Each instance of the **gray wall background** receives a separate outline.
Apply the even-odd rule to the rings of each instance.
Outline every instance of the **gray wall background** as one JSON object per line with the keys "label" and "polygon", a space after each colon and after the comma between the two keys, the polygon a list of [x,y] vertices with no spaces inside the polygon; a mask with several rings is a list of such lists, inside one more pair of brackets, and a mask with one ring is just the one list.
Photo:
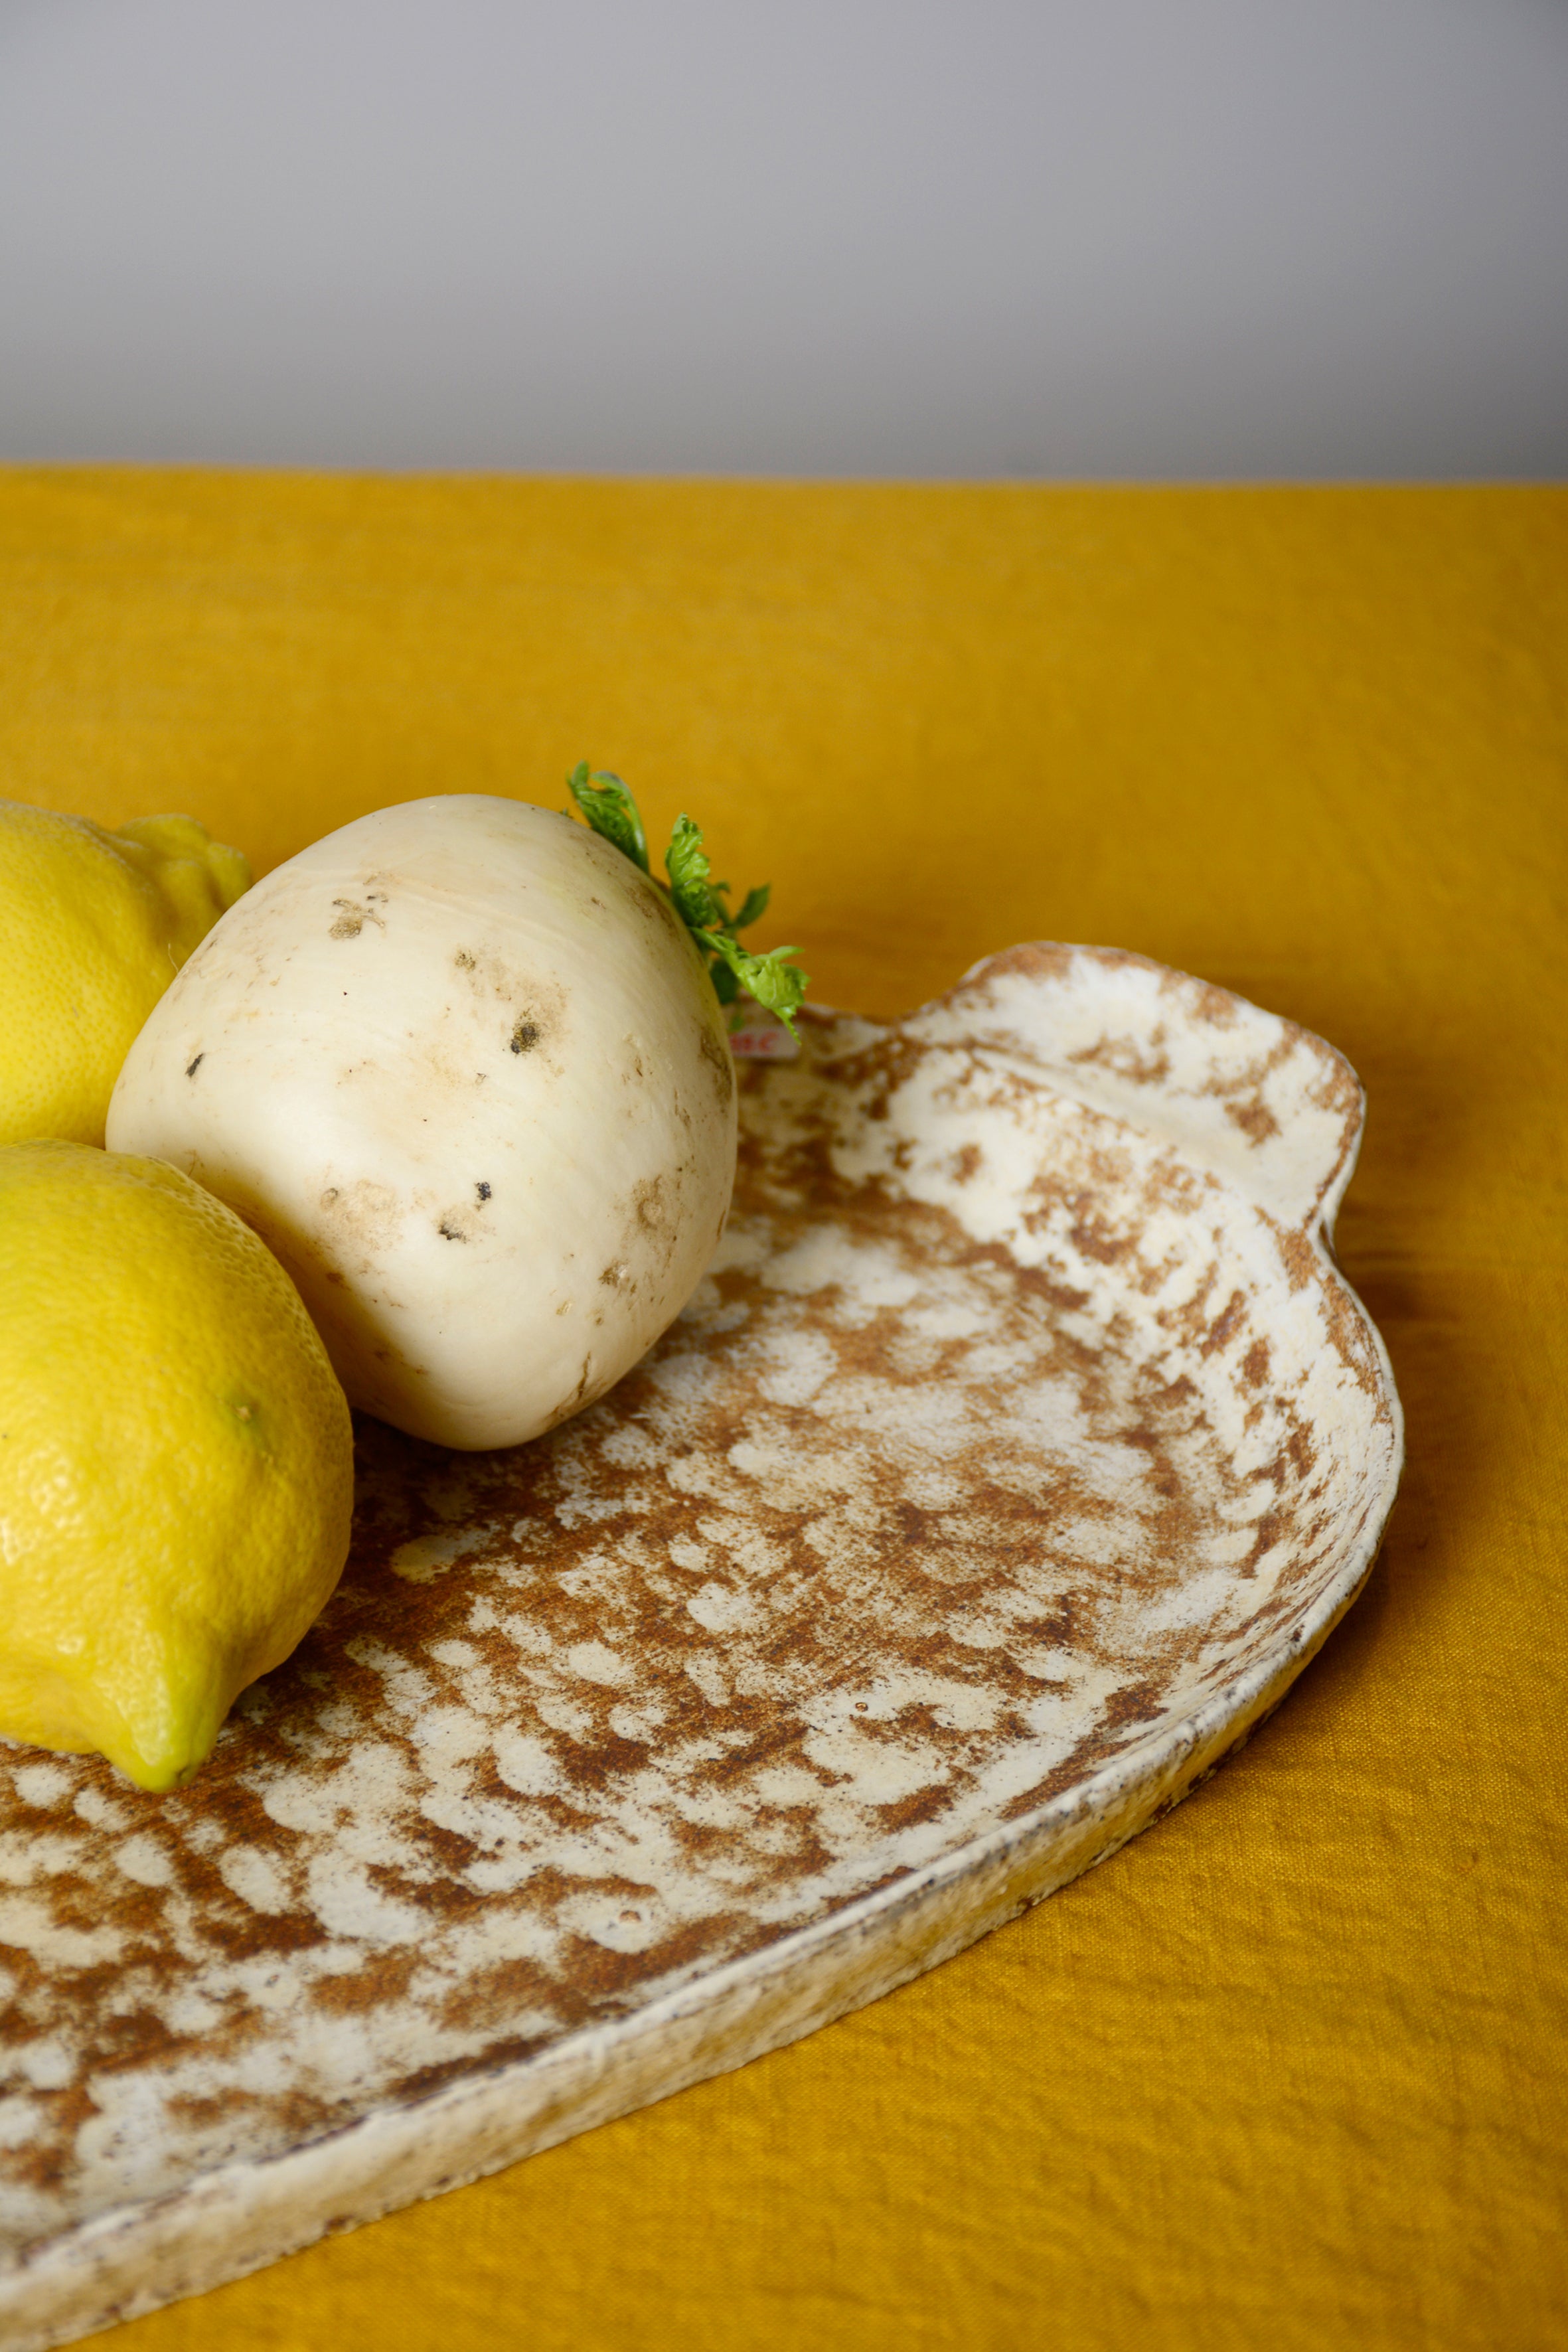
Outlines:
{"label": "gray wall background", "polygon": [[1568,0],[0,0],[0,457],[405,467],[1182,478],[1556,476],[1568,473]]}

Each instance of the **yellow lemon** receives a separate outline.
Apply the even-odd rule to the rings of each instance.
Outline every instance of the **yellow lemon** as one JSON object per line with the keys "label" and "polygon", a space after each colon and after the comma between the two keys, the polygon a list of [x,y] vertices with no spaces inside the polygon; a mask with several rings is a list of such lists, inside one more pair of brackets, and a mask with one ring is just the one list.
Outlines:
{"label": "yellow lemon", "polygon": [[87,820],[0,800],[0,1145],[41,1136],[101,1145],[109,1097],[130,1045],[175,973],[216,919],[249,887],[249,868],[241,853],[212,841],[199,823],[184,816],[142,818],[113,834]]}
{"label": "yellow lemon", "polygon": [[144,1789],[164,1790],[187,1780],[208,1752],[235,1696],[289,1654],[332,1592],[347,1553],[353,1488],[352,1432],[347,1402],[298,1295],[278,1261],[232,1212],[169,1164],[54,1141],[0,1148],[0,1734],[54,1749],[100,1751]]}

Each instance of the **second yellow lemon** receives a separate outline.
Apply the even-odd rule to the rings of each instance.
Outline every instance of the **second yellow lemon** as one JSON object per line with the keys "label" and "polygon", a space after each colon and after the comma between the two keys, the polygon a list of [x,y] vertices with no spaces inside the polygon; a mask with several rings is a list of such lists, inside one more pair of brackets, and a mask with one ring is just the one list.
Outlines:
{"label": "second yellow lemon", "polygon": [[174,815],[137,820],[113,834],[85,819],[0,800],[0,1144],[43,1137],[101,1145],[109,1097],[129,1046],[174,976],[216,919],[249,887],[249,870],[242,854],[213,841],[195,819]]}
{"label": "second yellow lemon", "polygon": [[353,1492],[352,1430],[346,1400],[298,1295],[278,1261],[231,1212],[168,1164],[61,1143],[34,1142],[0,1149],[0,1734],[60,1750],[99,1750],[143,1788],[162,1790],[187,1780],[209,1750],[237,1691],[288,1656],[331,1593],[347,1553]]}

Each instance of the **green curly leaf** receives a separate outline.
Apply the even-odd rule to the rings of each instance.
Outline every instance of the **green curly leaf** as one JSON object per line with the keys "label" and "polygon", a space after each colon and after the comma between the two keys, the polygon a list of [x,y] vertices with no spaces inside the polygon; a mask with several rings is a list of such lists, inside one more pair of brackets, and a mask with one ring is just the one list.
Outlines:
{"label": "green curly leaf", "polygon": [[765,913],[771,898],[771,885],[763,885],[750,891],[739,912],[724,928],[736,934],[750,927]]}
{"label": "green curly leaf", "polygon": [[727,931],[704,930],[697,935],[722,961],[736,983],[760,1005],[775,1014],[795,1035],[795,1016],[804,1000],[810,978],[799,966],[784,961],[799,951],[794,947],[778,948],[760,956],[750,953]]}
{"label": "green curly leaf", "polygon": [[617,848],[645,873],[650,870],[645,829],[635,799],[621,780],[611,772],[599,772],[591,776],[586,761],[581,761],[567,778],[568,789],[590,827]]}
{"label": "green curly leaf", "polygon": [[710,865],[703,846],[702,832],[686,814],[679,815],[665,861],[674,904],[689,929],[696,932],[723,922],[723,908],[710,881]]}
{"label": "green curly leaf", "polygon": [[[684,812],[678,818],[665,859],[671,901],[707,959],[709,972],[721,1004],[731,1005],[742,991],[795,1032],[794,1017],[808,988],[808,975],[785,960],[798,951],[791,946],[755,955],[741,946],[735,934],[761,919],[770,903],[771,885],[751,889],[733,918],[728,909],[729,884],[713,881],[700,828]],[[647,873],[650,872],[646,832],[634,797],[619,778],[609,772],[591,772],[584,760],[567,777],[568,790],[589,825]]]}

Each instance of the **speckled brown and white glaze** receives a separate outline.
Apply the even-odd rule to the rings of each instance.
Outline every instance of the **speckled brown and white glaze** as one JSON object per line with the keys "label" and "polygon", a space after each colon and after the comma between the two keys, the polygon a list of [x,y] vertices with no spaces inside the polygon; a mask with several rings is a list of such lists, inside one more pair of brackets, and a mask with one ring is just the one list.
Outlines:
{"label": "speckled brown and white glaze", "polygon": [[897,1025],[808,1015],[800,1059],[744,1071],[741,1175],[730,1229],[696,1298],[647,1359],[596,1407],[528,1448],[458,1457],[363,1424],[357,1538],[340,1593],[290,1663],[246,1695],[195,1788],[149,1799],[98,1762],[0,1748],[0,1921],[7,2083],[0,2108],[0,2326],[21,2352],[234,2275],[316,2235],[481,2172],[793,2038],[942,1958],[1100,1858],[1182,1795],[1274,1703],[1361,1585],[1394,1495],[1401,1453],[1398,1407],[1382,1345],[1328,1251],[1363,1118],[1355,1076],[1324,1043],[1225,993],[1126,954],[1034,945],[991,959],[941,1001]]}

